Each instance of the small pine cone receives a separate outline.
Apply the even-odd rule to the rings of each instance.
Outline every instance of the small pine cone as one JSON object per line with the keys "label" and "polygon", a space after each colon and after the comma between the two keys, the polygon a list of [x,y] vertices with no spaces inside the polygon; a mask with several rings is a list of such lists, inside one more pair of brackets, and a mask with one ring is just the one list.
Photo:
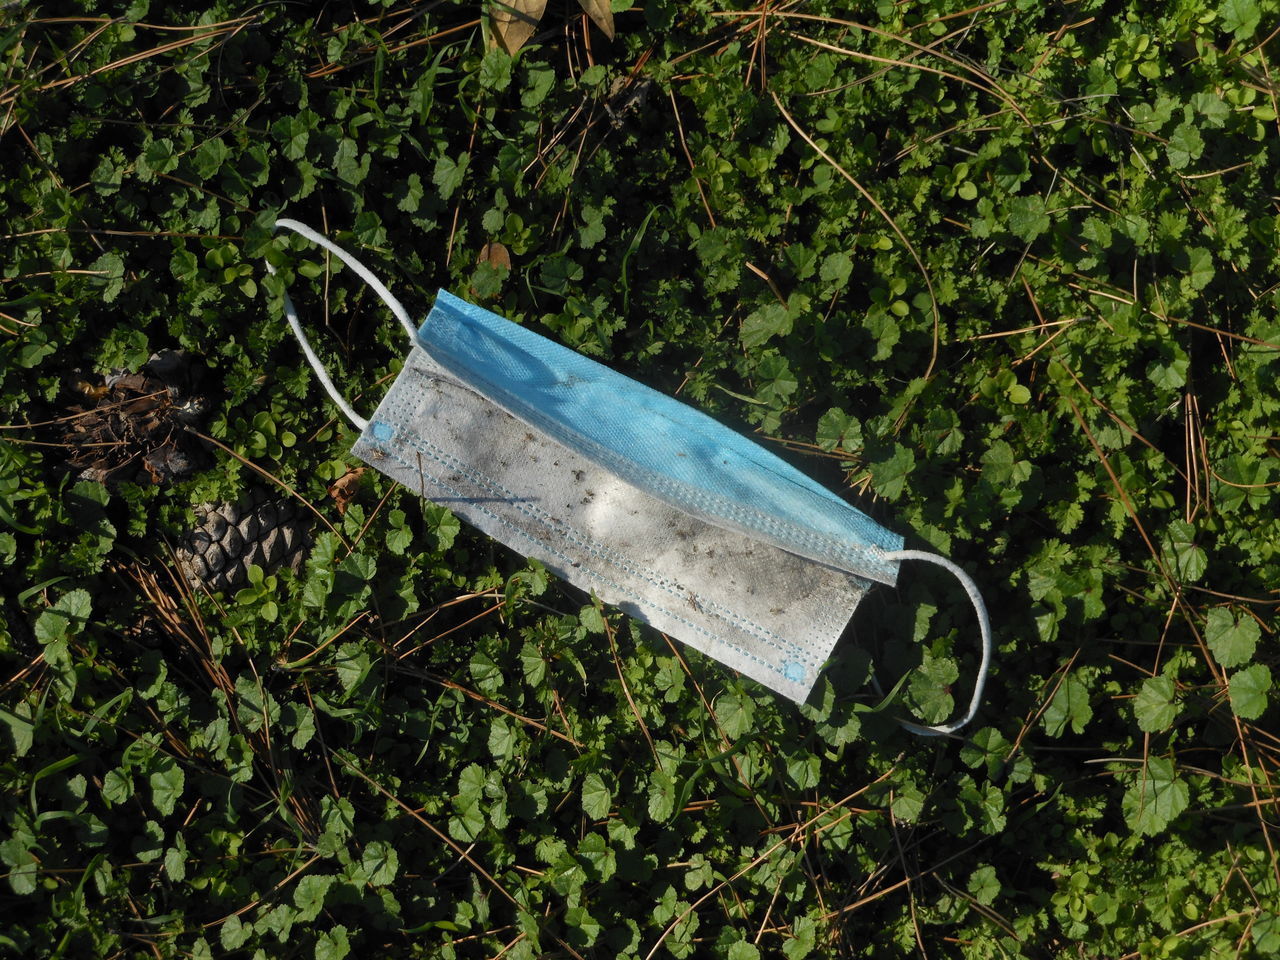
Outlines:
{"label": "small pine cone", "polygon": [[196,508],[197,524],[185,537],[177,552],[180,567],[193,589],[205,588],[212,592],[227,591],[244,585],[250,565],[256,564],[269,573],[285,565],[297,570],[309,546],[310,517],[293,498],[271,499],[263,490],[256,489],[239,503],[205,504]]}

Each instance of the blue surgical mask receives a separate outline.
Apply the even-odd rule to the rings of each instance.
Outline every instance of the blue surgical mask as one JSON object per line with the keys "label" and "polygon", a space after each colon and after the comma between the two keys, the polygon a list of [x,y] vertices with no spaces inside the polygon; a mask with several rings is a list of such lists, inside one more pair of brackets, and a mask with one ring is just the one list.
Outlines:
{"label": "blue surgical mask", "polygon": [[943,727],[903,723],[919,734],[950,734],[971,720],[981,701],[992,648],[988,617],[975,584],[958,566],[934,554],[902,549],[903,540],[756,443],[687,405],[443,290],[420,328],[384,285],[351,255],[301,223],[284,219],[277,222],[332,251],[371,285],[405,327],[412,347],[403,369],[369,421],[358,415],[335,388],[310,347],[287,293],[284,313],[327,392],[361,432],[352,452],[371,466],[440,504],[522,555],[535,558],[563,579],[798,702],[803,702],[857,605],[875,582],[894,585],[902,560],[923,560],[944,566],[961,580],[978,614],[983,654],[972,700],[964,717]]}

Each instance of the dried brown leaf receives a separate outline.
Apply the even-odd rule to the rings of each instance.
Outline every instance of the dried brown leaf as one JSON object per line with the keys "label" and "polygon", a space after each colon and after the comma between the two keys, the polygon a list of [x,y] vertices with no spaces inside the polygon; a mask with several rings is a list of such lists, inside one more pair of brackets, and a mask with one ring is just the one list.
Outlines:
{"label": "dried brown leaf", "polygon": [[94,384],[82,379],[74,382],[74,389],[90,399],[95,400],[100,400],[110,392],[110,388],[103,384]]}
{"label": "dried brown leaf", "polygon": [[363,467],[354,467],[348,469],[345,474],[328,487],[328,493],[334,500],[340,515],[344,515],[349,504],[358,492],[362,476],[367,468]]}
{"label": "dried brown leaf", "polygon": [[612,40],[615,36],[612,6],[609,0],[579,0],[580,5],[584,11],[599,28]]}
{"label": "dried brown leaf", "polygon": [[50,428],[51,444],[66,451],[67,465],[82,479],[111,483],[127,480],[158,483],[175,479],[196,470],[202,451],[186,428],[198,418],[204,401],[198,394],[182,393],[177,380],[186,378],[187,369],[179,362],[170,372],[175,379],[167,380],[147,372],[112,375],[104,381],[76,378],[69,383],[77,395],[92,400],[91,404],[73,403],[64,408],[64,415],[34,426]]}
{"label": "dried brown leaf", "polygon": [[494,37],[507,53],[513,55],[532,37],[538,26],[546,7],[546,0],[494,0],[490,8]]}
{"label": "dried brown leaf", "polygon": [[512,260],[508,249],[502,243],[494,241],[486,243],[481,249],[477,261],[479,263],[490,263],[494,268],[510,270],[512,266]]}

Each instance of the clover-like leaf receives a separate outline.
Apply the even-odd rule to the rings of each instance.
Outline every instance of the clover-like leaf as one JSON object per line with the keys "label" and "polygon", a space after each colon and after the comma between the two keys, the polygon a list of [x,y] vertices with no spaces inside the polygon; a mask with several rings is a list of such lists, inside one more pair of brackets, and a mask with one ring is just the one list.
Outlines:
{"label": "clover-like leaf", "polygon": [[1171,166],[1175,169],[1182,169],[1201,156],[1205,147],[1204,140],[1196,126],[1189,121],[1185,121],[1176,127],[1169,139],[1167,146],[1167,152]]}
{"label": "clover-like leaf", "polygon": [[564,921],[570,932],[570,940],[579,946],[588,947],[594,944],[599,936],[603,931],[603,926],[582,906],[571,906],[565,912]]}
{"label": "clover-like leaf", "polygon": [[1253,658],[1261,632],[1257,622],[1248,615],[1236,620],[1228,609],[1216,606],[1208,612],[1204,629],[1205,640],[1216,661],[1224,667],[1236,667],[1250,662]]}
{"label": "clover-like leaf", "polygon": [[892,451],[887,457],[873,461],[870,465],[872,478],[877,493],[891,501],[899,498],[905,488],[907,479],[916,466],[915,456],[912,450],[899,443],[894,443]]}
{"label": "clover-like leaf", "polygon": [[399,867],[398,853],[389,841],[373,841],[366,846],[362,856],[361,864],[368,877],[368,882],[375,887],[390,884],[396,877]]}
{"label": "clover-like leaf", "polygon": [[785,404],[798,388],[798,382],[787,359],[777,355],[769,355],[762,359],[757,368],[759,379],[757,394],[762,402],[772,405]]}
{"label": "clover-like leaf", "polygon": [[1248,39],[1256,30],[1261,20],[1261,13],[1256,0],[1225,0],[1217,10],[1223,28],[1233,34],[1235,40],[1240,41]]}
{"label": "clover-like leaf", "polygon": [[307,874],[299,880],[294,890],[292,900],[298,911],[297,917],[300,922],[309,922],[318,916],[323,908],[328,894],[336,879],[333,875]]}
{"label": "clover-like leaf", "polygon": [[905,783],[896,792],[891,807],[893,815],[899,819],[909,823],[917,821],[924,808],[925,797],[916,785],[912,783]]}
{"label": "clover-like leaf", "polygon": [[1162,832],[1170,822],[1183,812],[1189,804],[1190,792],[1187,783],[1176,775],[1172,761],[1162,757],[1150,757],[1135,781],[1124,794],[1122,805],[1127,822],[1136,834],[1152,836]]}
{"label": "clover-like leaf", "polygon": [[577,847],[577,857],[587,865],[589,875],[593,882],[604,882],[613,876],[617,868],[616,856],[603,835],[593,832],[586,835]]}
{"label": "clover-like leaf", "polygon": [[1269,667],[1263,664],[1255,664],[1232,674],[1229,680],[1229,698],[1233,712],[1242,719],[1254,720],[1262,716],[1267,707],[1268,695],[1272,685],[1272,677]]}
{"label": "clover-like leaf", "polygon": [[656,770],[651,774],[648,795],[647,810],[650,818],[655,821],[662,822],[669,820],[675,811],[676,786],[672,777],[660,770]]}
{"label": "clover-like leaf", "polygon": [[44,644],[66,639],[79,633],[91,615],[92,605],[88,591],[83,589],[68,591],[38,617],[35,626],[35,634],[38,641]]}
{"label": "clover-like leaf", "polygon": [[221,924],[219,931],[219,942],[225,951],[236,951],[247,942],[253,933],[253,928],[251,924],[245,924],[237,914],[233,913]]}
{"label": "clover-like leaf", "polygon": [[1000,892],[1001,886],[995,868],[989,865],[985,865],[980,867],[971,874],[967,887],[969,891],[979,903],[985,906],[989,906],[993,903]]}
{"label": "clover-like leaf", "polygon": [[803,960],[810,955],[815,948],[817,937],[817,925],[812,918],[802,916],[792,922],[792,937],[783,941],[782,951],[787,960]]}
{"label": "clover-like leaf", "polygon": [[921,666],[912,674],[909,686],[910,700],[926,723],[940,723],[948,718],[954,707],[954,701],[949,688],[959,678],[959,668],[954,660],[944,657],[935,657],[925,650]]}
{"label": "clover-like leaf", "polygon": [[1043,720],[1047,733],[1054,737],[1061,736],[1069,724],[1073,732],[1077,734],[1083,733],[1093,715],[1090,699],[1089,689],[1077,674],[1073,673],[1065,678],[1045,710]]}
{"label": "clover-like leaf", "polygon": [[154,768],[149,777],[152,801],[158,811],[165,816],[172,814],[177,803],[181,799],[185,786],[185,773],[175,759],[165,754],[159,754],[154,761]]}
{"label": "clover-like leaf", "polygon": [[18,837],[13,837],[0,843],[0,860],[9,868],[8,875],[9,884],[14,893],[20,896],[28,896],[36,891],[38,880],[37,875],[39,860],[26,844]]}
{"label": "clover-like leaf", "polygon": [[441,200],[448,200],[461,186],[465,177],[470,158],[466,153],[459,156],[456,160],[442,153],[437,159],[432,176],[432,181],[437,188]]}
{"label": "clover-like leaf", "polygon": [[1164,676],[1145,678],[1134,702],[1134,712],[1140,729],[1146,732],[1159,732],[1167,729],[1172,725],[1178,714],[1175,683],[1171,678]]}
{"label": "clover-like leaf", "polygon": [[594,605],[586,605],[579,610],[579,621],[589,634],[602,635],[606,632],[606,625],[600,609]]}
{"label": "clover-like leaf", "polygon": [[316,941],[315,952],[315,960],[344,960],[350,953],[351,948],[348,928],[344,925],[338,924],[320,933]]}
{"label": "clover-like leaf", "polygon": [[745,349],[757,348],[775,337],[784,336],[792,330],[793,318],[785,305],[775,301],[764,305],[751,313],[743,320],[740,335],[742,344]]}
{"label": "clover-like leaf", "polygon": [[598,773],[593,772],[586,775],[583,782],[581,797],[583,812],[595,821],[607,817],[612,805],[612,794],[602,778]]}
{"label": "clover-like leaf", "polygon": [[1193,582],[1203,576],[1207,567],[1207,558],[1203,548],[1199,546],[1196,528],[1189,522],[1178,520],[1169,524],[1165,540],[1167,553],[1177,573],[1188,581]]}
{"label": "clover-like leaf", "polygon": [[1040,196],[1033,195],[1024,197],[1015,197],[1010,201],[1008,213],[1008,227],[1013,234],[1026,243],[1030,243],[1049,229],[1051,225],[1051,220],[1044,201]]}
{"label": "clover-like leaf", "polygon": [[716,715],[726,735],[732,740],[736,741],[751,730],[755,709],[755,704],[751,697],[745,694],[726,693],[717,699],[715,706]]}
{"label": "clover-like leaf", "polygon": [[1191,288],[1198,291],[1204,289],[1214,277],[1215,271],[1212,255],[1209,251],[1201,247],[1192,247],[1187,250],[1188,264],[1186,279]]}

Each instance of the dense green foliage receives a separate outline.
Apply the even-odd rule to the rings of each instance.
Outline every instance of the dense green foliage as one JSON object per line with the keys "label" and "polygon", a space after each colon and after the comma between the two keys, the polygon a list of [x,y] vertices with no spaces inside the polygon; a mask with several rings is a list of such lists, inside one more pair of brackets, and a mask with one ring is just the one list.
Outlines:
{"label": "dense green foliage", "polygon": [[[513,57],[489,45],[479,3],[115,4],[65,0],[0,8],[0,421],[0,690],[0,951],[41,956],[804,957],[1272,956],[1280,948],[1276,603],[1280,603],[1280,321],[1276,0],[1037,3],[615,3],[617,36],[610,42],[570,3],[550,4],[536,38]],[[406,352],[400,331],[352,274],[270,225],[282,213],[321,227],[364,258],[418,312],[449,287],[758,436],[919,546],[944,552],[974,572],[994,612],[1000,652],[985,708],[963,739],[920,739],[895,726],[894,715],[941,721],[965,698],[976,663],[968,601],[942,577],[915,568],[865,601],[808,706],[795,706],[566,587],[371,470],[344,515],[325,488],[348,470],[353,432],[333,413],[280,317],[282,280],[307,315],[322,354],[366,411]],[[66,435],[24,425],[66,417],[82,381],[141,365],[160,348],[185,348],[208,370],[205,432],[312,503],[323,521],[304,568],[257,577],[239,594],[183,601],[164,543],[180,537],[194,503],[232,499],[260,476],[221,447],[187,480],[104,486],[66,470]],[[878,711],[871,673],[898,696]],[[512,266],[480,250],[502,243]]]}

